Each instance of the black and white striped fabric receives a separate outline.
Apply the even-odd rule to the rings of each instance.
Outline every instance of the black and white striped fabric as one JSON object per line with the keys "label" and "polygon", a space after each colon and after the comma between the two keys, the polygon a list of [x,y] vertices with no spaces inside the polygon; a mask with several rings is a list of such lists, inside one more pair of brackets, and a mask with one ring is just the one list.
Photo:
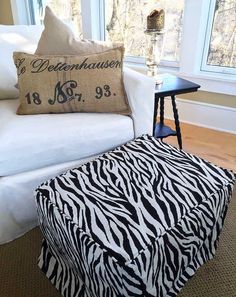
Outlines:
{"label": "black and white striped fabric", "polygon": [[197,157],[163,143],[150,136],[143,136],[99,157],[94,160],[46,182],[36,190],[36,201],[40,225],[45,238],[39,260],[39,266],[64,297],[152,297],[175,297],[185,283],[202,264],[214,256],[220,231],[222,227],[231,195],[234,181],[234,173],[215,166]]}

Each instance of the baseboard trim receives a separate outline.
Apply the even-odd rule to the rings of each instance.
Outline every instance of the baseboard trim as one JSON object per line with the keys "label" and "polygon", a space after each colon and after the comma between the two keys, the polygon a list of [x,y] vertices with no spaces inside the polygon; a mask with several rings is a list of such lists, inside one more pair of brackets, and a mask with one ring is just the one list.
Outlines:
{"label": "baseboard trim", "polygon": [[[210,104],[201,102],[197,102],[189,100],[178,98],[177,101],[177,105],[179,116],[180,122],[186,123],[203,127],[220,131],[229,133],[236,134],[236,108],[226,107],[218,105]],[[171,101],[171,98],[167,97],[165,100],[165,118],[169,119],[173,119],[173,113]]]}

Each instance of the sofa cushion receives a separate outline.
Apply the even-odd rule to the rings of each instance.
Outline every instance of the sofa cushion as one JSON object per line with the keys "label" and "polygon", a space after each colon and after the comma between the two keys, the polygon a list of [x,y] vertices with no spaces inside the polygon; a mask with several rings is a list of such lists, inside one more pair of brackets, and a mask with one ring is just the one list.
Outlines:
{"label": "sofa cushion", "polygon": [[133,124],[132,119],[127,116],[111,114],[91,114],[93,113],[81,114],[76,113],[68,114],[34,115],[22,116],[16,115],[16,110],[20,100],[0,100],[0,176],[10,175],[65,162],[76,160],[104,152],[110,150],[116,146],[126,142],[134,137]]}
{"label": "sofa cushion", "polygon": [[14,51],[23,51],[29,53],[34,53],[41,33],[43,29],[43,26],[28,26],[22,25],[14,26],[0,25],[0,54],[1,52],[0,61],[0,99],[13,98],[18,97],[18,89],[14,88],[17,82],[17,76],[15,67],[12,56]]}
{"label": "sofa cushion", "polygon": [[14,52],[14,59],[18,75],[18,83],[20,91],[20,106],[16,113],[21,114],[57,113],[74,112],[102,112],[124,114],[130,114],[130,110],[125,92],[123,80],[123,59],[124,47],[112,49],[102,53],[79,56],[71,55],[32,55],[19,52]]}

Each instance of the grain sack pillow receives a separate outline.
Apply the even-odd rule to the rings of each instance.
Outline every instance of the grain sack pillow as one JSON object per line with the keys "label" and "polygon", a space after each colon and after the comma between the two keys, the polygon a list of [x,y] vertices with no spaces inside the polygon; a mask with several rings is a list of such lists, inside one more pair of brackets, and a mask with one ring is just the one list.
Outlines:
{"label": "grain sack pillow", "polygon": [[77,39],[74,34],[72,30],[64,23],[59,19],[56,16],[48,6],[45,9],[44,25],[44,29],[40,39],[35,54],[39,55],[48,54],[79,55],[98,53],[114,48],[122,46],[122,43],[115,43],[100,41],[95,41],[83,39]]}
{"label": "grain sack pillow", "polygon": [[53,113],[76,112],[93,112],[116,113],[126,115],[131,113],[126,96],[123,83],[123,60],[124,48],[121,47],[101,53],[81,56],[67,55],[34,55],[18,52],[14,52],[14,60],[17,70],[20,95],[20,105],[16,114],[30,114]]}

